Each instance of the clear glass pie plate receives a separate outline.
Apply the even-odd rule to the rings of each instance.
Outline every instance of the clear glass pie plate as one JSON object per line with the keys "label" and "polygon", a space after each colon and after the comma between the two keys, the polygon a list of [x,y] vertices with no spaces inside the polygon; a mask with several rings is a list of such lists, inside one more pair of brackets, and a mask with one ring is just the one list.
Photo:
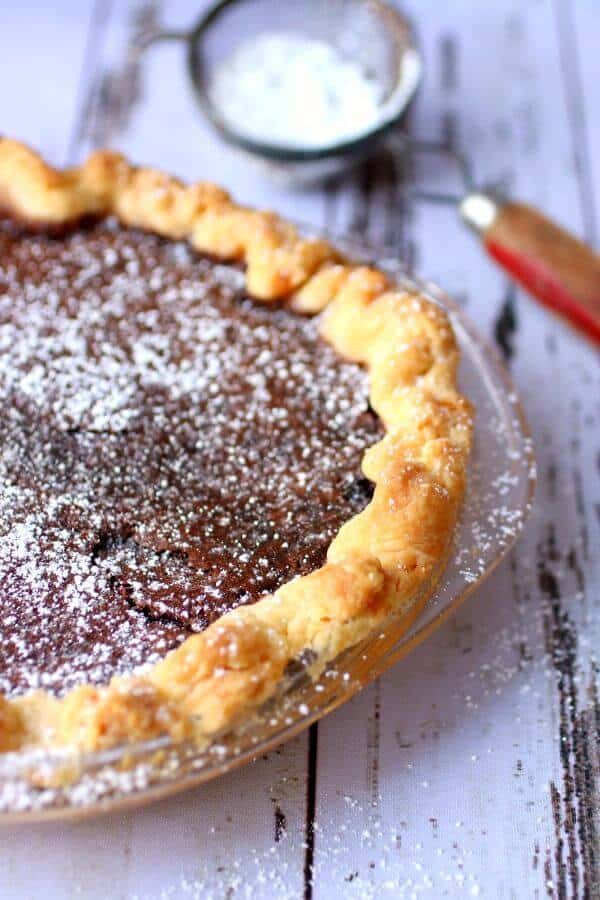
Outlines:
{"label": "clear glass pie plate", "polygon": [[490,575],[520,534],[531,507],[535,483],[535,462],[529,431],[511,381],[495,351],[477,334],[462,312],[439,288],[408,273],[398,261],[380,258],[380,253],[336,238],[335,242],[351,259],[369,259],[391,274],[401,288],[418,290],[448,309],[462,350],[460,386],[476,407],[475,436],[466,499],[447,564],[415,600],[409,616],[394,615],[366,640],[342,654],[333,664],[329,664],[318,681],[312,681],[300,663],[289,674],[279,693],[246,722],[203,749],[188,744],[174,745],[166,738],[89,754],[30,751],[0,754],[0,824],[56,818],[79,817],[143,804],[203,783],[274,749],[350,698],[424,640]]}

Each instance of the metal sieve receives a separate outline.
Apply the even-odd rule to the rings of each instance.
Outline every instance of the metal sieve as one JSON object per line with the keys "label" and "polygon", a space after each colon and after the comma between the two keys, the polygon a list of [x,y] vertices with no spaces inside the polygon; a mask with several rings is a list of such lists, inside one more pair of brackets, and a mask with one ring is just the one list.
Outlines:
{"label": "metal sieve", "polygon": [[[158,42],[179,41],[185,45],[187,67],[193,91],[202,113],[227,143],[262,164],[270,175],[298,183],[331,177],[372,153],[384,138],[398,154],[434,153],[451,158],[458,166],[464,189],[461,195],[428,191],[410,190],[412,198],[457,206],[464,222],[476,232],[491,257],[541,302],[600,344],[600,258],[593,250],[530,207],[504,199],[492,191],[475,186],[467,157],[455,148],[434,142],[416,140],[402,131],[402,120],[421,80],[422,62],[411,26],[396,8],[380,0],[305,0],[293,3],[281,0],[221,0],[201,16],[189,30],[159,29],[142,37],[132,52],[139,53]],[[228,120],[213,101],[209,88],[214,71],[239,46],[266,32],[287,32],[326,42],[357,64],[381,87],[380,115],[374,125],[351,139],[316,147],[293,147],[250,138]]]}

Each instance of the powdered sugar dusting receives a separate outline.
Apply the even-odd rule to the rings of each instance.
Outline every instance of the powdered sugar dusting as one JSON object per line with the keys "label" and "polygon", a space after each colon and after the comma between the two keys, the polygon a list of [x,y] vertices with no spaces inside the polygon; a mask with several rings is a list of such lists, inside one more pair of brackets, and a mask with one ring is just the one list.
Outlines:
{"label": "powdered sugar dusting", "polygon": [[60,692],[84,680],[104,682],[114,674],[154,660],[233,606],[254,601],[283,583],[322,564],[327,545],[342,523],[368,501],[371,487],[360,474],[360,459],[365,448],[382,434],[377,419],[368,411],[366,375],[356,365],[343,362],[317,335],[317,324],[281,309],[259,306],[243,296],[241,271],[199,259],[183,245],[124,230],[111,222],[58,239],[18,237],[9,225],[0,231],[0,410],[5,432],[0,458],[0,612],[3,636],[0,651],[0,690],[11,693],[38,687]]}

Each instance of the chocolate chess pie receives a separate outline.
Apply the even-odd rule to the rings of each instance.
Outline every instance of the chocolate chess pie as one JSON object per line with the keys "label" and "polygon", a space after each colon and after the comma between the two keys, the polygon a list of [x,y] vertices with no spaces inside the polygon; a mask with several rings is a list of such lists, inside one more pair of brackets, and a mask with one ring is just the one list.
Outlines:
{"label": "chocolate chess pie", "polygon": [[186,185],[157,171],[134,167],[116,152],[96,152],[79,168],[58,172],[17,142],[3,139],[0,150],[0,750],[39,745],[95,749],[162,735],[205,738],[240,719],[275,691],[289,665],[308,654],[321,665],[363,638],[395,609],[410,609],[419,588],[432,578],[448,550],[463,492],[471,435],[471,409],[456,389],[457,347],[444,311],[420,296],[399,291],[381,271],[345,260],[325,241],[305,239],[278,217],[237,206],[225,192],[209,184]]}

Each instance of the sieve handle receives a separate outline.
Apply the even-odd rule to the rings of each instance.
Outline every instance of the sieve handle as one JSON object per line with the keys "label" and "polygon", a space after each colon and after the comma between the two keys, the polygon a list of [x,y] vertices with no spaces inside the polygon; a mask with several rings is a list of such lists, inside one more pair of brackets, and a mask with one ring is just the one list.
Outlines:
{"label": "sieve handle", "polygon": [[502,201],[490,194],[479,192],[467,195],[460,204],[462,218],[481,238],[489,255],[531,294],[547,307],[567,320],[600,345],[600,257],[587,245],[533,208],[516,202]]}

